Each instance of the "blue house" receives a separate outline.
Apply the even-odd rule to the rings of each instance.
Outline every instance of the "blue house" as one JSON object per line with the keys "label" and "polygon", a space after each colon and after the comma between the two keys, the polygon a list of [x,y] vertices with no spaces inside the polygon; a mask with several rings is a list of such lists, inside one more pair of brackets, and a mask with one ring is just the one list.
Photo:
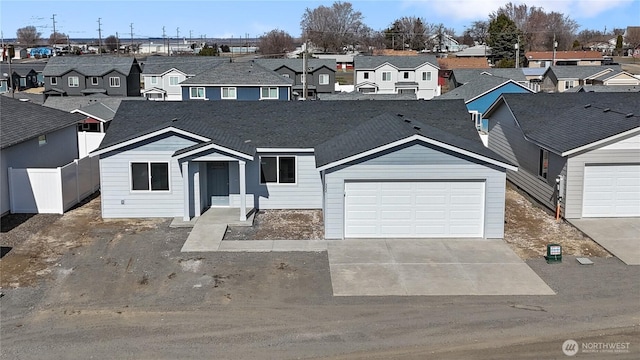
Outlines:
{"label": "blue house", "polygon": [[195,76],[181,82],[182,100],[236,100],[247,101],[270,100],[291,100],[293,81],[275,72],[253,62],[245,62],[239,63],[223,62]]}
{"label": "blue house", "polygon": [[509,93],[535,93],[534,91],[522,84],[510,79],[484,74],[480,74],[474,79],[434,99],[463,99],[479,131],[487,132],[488,128],[487,120],[483,119],[483,115],[486,111],[502,94]]}

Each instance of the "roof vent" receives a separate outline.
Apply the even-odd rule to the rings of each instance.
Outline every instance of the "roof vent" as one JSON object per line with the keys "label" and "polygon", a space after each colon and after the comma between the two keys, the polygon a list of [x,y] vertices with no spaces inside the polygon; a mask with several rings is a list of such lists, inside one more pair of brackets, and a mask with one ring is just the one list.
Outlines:
{"label": "roof vent", "polygon": [[414,129],[418,131],[419,131],[422,129],[418,126],[413,126]]}
{"label": "roof vent", "polygon": [[245,143],[250,143],[251,141],[252,140],[248,139],[243,142]]}
{"label": "roof vent", "polygon": [[603,112],[608,112],[612,109],[608,108],[605,108],[604,107]]}
{"label": "roof vent", "polygon": [[634,116],[634,114],[633,113],[629,113],[625,115],[625,118],[629,118]]}
{"label": "roof vent", "polygon": [[174,122],[178,121],[178,118],[174,118],[170,121]]}
{"label": "roof vent", "polygon": [[587,104],[583,107],[586,108],[590,108],[591,106],[591,104]]}
{"label": "roof vent", "polygon": [[404,117],[404,115],[400,113],[398,113],[397,116],[402,117]]}
{"label": "roof vent", "polygon": [[411,123],[411,120],[407,118],[403,120],[405,121],[403,122],[407,123]]}

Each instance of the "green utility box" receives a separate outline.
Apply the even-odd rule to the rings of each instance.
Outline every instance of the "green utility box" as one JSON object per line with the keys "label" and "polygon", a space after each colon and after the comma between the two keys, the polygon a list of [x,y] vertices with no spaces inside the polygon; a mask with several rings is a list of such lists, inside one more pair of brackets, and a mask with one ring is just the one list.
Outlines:
{"label": "green utility box", "polygon": [[547,255],[545,256],[547,263],[557,263],[562,262],[562,249],[561,245],[557,244],[548,244],[547,247]]}

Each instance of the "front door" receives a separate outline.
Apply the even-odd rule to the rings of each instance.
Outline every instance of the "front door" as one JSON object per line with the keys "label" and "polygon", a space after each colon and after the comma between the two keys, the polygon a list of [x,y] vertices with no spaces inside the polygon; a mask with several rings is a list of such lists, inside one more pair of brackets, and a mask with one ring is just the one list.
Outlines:
{"label": "front door", "polygon": [[228,162],[209,162],[207,165],[207,185],[209,202],[209,206],[229,206],[229,171]]}

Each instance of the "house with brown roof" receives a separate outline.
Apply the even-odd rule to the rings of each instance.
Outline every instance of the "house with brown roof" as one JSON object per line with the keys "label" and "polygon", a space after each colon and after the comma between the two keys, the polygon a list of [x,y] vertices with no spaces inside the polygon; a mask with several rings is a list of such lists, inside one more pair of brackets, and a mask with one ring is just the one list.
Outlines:
{"label": "house with brown roof", "polygon": [[437,58],[440,69],[438,75],[438,84],[441,86],[446,87],[451,74],[454,69],[488,69],[490,68],[488,60],[486,57],[482,58],[464,57],[460,58],[456,57],[449,57],[445,58]]}
{"label": "house with brown roof", "polygon": [[603,64],[603,55],[598,51],[556,51],[555,53],[552,51],[544,51],[540,52],[530,51],[525,54],[529,68],[533,68],[546,67],[558,65],[559,66],[565,65],[582,66],[599,66]]}

